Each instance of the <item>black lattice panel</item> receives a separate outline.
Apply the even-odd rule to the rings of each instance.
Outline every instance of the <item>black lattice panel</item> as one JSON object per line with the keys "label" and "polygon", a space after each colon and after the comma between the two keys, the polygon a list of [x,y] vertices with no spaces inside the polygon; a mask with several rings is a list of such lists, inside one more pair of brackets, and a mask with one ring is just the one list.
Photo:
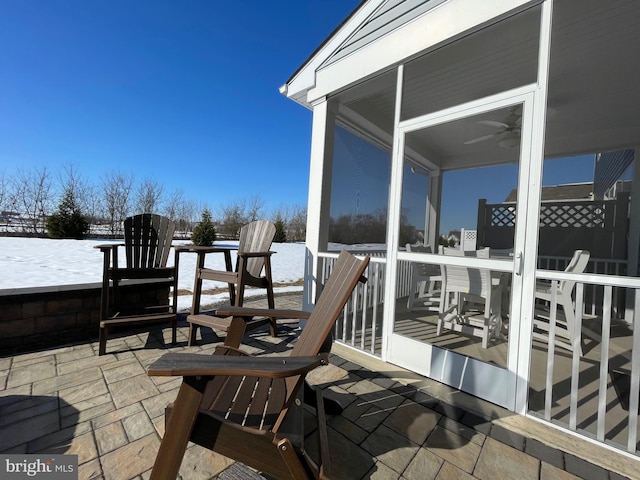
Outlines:
{"label": "black lattice panel", "polygon": [[[591,251],[591,258],[610,259],[625,259],[627,254],[629,195],[621,193],[617,199],[591,201],[587,200],[542,202],[541,206],[538,255],[571,258],[576,248]],[[478,215],[478,245],[494,248],[513,248],[517,215],[514,204],[487,204],[485,199],[480,199]]]}
{"label": "black lattice panel", "polygon": [[[600,202],[591,202],[587,204],[579,203],[571,204],[571,203],[547,205],[543,204],[541,208],[540,227],[563,228],[605,228],[605,218],[607,211],[607,204]],[[490,227],[514,227],[516,220],[516,211],[514,206],[492,205],[490,212]]]}
{"label": "black lattice panel", "polygon": [[606,204],[599,202],[591,202],[588,204],[577,203],[573,204],[569,203],[564,204],[542,205],[540,220],[540,227],[565,228],[604,228],[605,224]]}
{"label": "black lattice panel", "polygon": [[490,227],[515,227],[516,215],[516,210],[514,206],[508,206],[496,205],[491,207],[491,214]]}

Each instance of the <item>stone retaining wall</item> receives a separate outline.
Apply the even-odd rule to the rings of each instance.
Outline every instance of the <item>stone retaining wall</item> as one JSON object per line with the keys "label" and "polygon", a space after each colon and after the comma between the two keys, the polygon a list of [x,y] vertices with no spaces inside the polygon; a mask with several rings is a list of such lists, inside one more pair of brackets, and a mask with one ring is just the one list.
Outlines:
{"label": "stone retaining wall", "polygon": [[[97,340],[99,327],[101,283],[83,284],[43,287],[8,289],[0,290],[0,355],[9,355],[19,352],[41,349],[78,341]],[[165,281],[137,282],[123,283],[122,288],[122,298],[130,305],[136,305],[152,303],[168,303],[169,293],[169,283]]]}

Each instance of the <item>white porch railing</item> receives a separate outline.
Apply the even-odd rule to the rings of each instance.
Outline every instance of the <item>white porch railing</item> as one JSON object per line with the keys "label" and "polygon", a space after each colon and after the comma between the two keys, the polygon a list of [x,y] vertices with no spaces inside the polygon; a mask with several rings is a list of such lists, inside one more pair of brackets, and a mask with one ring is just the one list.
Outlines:
{"label": "white porch railing", "polygon": [[[584,272],[608,275],[622,276],[626,275],[627,269],[627,260],[605,259],[592,259],[588,263]],[[602,285],[593,284],[589,285],[585,285],[584,297],[583,301],[584,307],[583,313],[593,315],[602,313],[601,307],[603,299],[604,289]],[[538,257],[538,269],[546,270],[561,271],[565,269],[570,260],[570,257],[544,256]],[[614,318],[621,318],[625,317],[623,293],[618,287],[613,287],[612,296],[613,302],[612,307]]]}
{"label": "white porch railing", "polygon": [[[572,334],[572,348],[561,347],[557,333],[560,317],[560,308],[555,301],[551,301],[548,340],[535,344],[532,356],[531,376],[530,413],[591,438],[638,455],[638,415],[640,384],[640,329],[632,327],[640,322],[640,312],[636,306],[640,305],[640,279],[599,274],[569,274],[562,272],[538,271],[537,279],[551,280],[555,287],[562,280],[576,280],[575,305],[583,304],[588,291],[599,290],[601,294],[591,299],[590,304],[576,310],[576,316]],[[534,368],[545,373],[544,385],[534,385]],[[627,319],[616,313],[616,305],[619,311],[626,307]],[[536,350],[546,358],[536,364]],[[588,349],[581,348],[588,342]]]}
{"label": "white porch railing", "polygon": [[[556,314],[551,316],[548,339],[543,342],[536,338],[531,358],[532,365],[544,377],[535,385],[531,385],[530,414],[633,454],[638,454],[638,412],[640,385],[640,329],[631,328],[640,321],[640,315],[635,307],[640,304],[640,279],[625,277],[626,266],[624,261],[591,259],[585,274],[568,274],[563,271],[569,259],[557,257],[540,257],[536,278],[558,282],[564,279],[576,280],[575,300],[584,307],[577,310],[576,326],[579,341],[590,340],[590,349],[583,351],[574,348],[572,352],[561,346],[555,330]],[[381,356],[384,289],[386,270],[385,251],[353,250],[352,253],[373,256],[366,274],[368,283],[358,285],[337,324],[334,332],[336,341],[375,356]],[[411,263],[402,261],[399,265],[395,299],[407,299],[411,282]],[[336,254],[320,253],[323,282],[327,278],[335,262]]]}
{"label": "white porch railing", "polygon": [[[365,273],[367,280],[366,284],[359,283],[356,287],[341,316],[337,322],[334,331],[335,340],[360,350],[377,356],[381,355],[382,322],[383,316],[382,306],[384,299],[384,289],[386,265],[385,257],[387,251],[363,250],[355,250],[350,253],[368,255],[372,257]],[[322,283],[328,278],[337,258],[337,254],[326,254],[322,253],[318,255],[321,261]],[[407,281],[399,282],[405,285]],[[408,286],[407,291],[404,295],[408,295]],[[410,271],[407,266],[405,270]]]}
{"label": "white porch railing", "polygon": [[[382,303],[384,299],[384,287],[386,268],[386,250],[374,249],[369,250],[355,249],[350,252],[355,254],[370,255],[372,260],[366,274],[368,281],[366,286],[359,285],[346,307],[342,317],[337,324],[335,335],[337,341],[377,356],[381,356],[382,330]],[[587,267],[587,272],[600,273],[610,275],[623,275],[626,271],[626,262],[622,260],[591,259]],[[600,314],[604,291],[602,286],[593,284],[585,287],[583,313],[593,315]],[[408,298],[411,283],[411,262],[400,261],[398,267],[398,276],[395,299]],[[546,270],[564,270],[570,258],[565,257],[539,257],[538,268]],[[625,301],[619,287],[613,287],[612,293],[614,318],[623,318],[625,314]],[[323,274],[322,283],[327,279],[338,254],[320,253]]]}

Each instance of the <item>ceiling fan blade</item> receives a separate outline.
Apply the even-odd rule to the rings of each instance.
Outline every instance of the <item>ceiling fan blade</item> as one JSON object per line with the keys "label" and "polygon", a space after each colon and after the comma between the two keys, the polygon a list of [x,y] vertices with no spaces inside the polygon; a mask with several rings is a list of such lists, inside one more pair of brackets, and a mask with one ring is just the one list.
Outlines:
{"label": "ceiling fan blade", "polygon": [[509,125],[505,123],[497,121],[489,120],[481,120],[476,123],[480,124],[505,129],[509,128]]}
{"label": "ceiling fan blade", "polygon": [[487,140],[496,136],[500,135],[505,132],[497,132],[492,134],[484,136],[469,140],[463,143],[466,145],[468,145],[476,143]]}

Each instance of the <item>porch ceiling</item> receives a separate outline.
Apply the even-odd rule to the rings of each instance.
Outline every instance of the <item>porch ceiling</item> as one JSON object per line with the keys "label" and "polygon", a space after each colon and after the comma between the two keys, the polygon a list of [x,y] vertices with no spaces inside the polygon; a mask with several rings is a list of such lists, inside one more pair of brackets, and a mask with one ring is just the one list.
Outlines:
{"label": "porch ceiling", "polygon": [[[618,1],[612,4],[598,0],[557,0],[554,7],[547,126],[545,134],[545,157],[556,157],[636,147],[640,139],[640,63],[637,59],[640,54],[640,37],[637,33],[637,26],[640,22],[640,3],[632,0]],[[405,97],[402,110],[403,119],[434,111],[516,86],[534,82],[536,76],[539,11],[536,7],[458,41],[408,63],[405,69]],[[517,151],[499,147],[495,139],[465,145],[468,140],[495,132],[477,121],[484,120],[505,121],[510,110],[500,110],[416,132],[408,141],[413,149],[444,170],[517,162]],[[389,71],[338,94],[339,101],[386,132],[392,134],[395,97],[395,71]]]}

